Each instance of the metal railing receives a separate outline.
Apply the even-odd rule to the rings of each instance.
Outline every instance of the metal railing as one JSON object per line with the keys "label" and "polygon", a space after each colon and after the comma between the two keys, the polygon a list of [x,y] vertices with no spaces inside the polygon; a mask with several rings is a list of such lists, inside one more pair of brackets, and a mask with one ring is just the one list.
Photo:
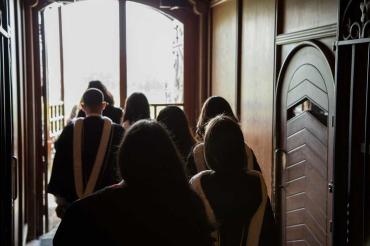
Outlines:
{"label": "metal railing", "polygon": [[158,118],[157,117],[159,112],[163,109],[168,106],[177,106],[182,109],[184,109],[184,104],[182,103],[160,103],[156,104],[150,104],[150,114],[152,119]]}

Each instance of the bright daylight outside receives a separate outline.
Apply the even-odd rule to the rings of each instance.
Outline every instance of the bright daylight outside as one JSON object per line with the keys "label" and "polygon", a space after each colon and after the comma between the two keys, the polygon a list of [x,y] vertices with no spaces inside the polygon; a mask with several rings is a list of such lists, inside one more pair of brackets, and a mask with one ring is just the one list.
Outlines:
{"label": "bright daylight outside", "polygon": [[[44,34],[46,57],[45,67],[47,76],[49,109],[58,104],[64,106],[64,119],[67,120],[72,112],[80,102],[82,94],[87,87],[90,80],[101,80],[113,95],[115,100],[115,106],[120,106],[120,71],[120,33],[119,18],[123,13],[119,13],[119,4],[117,0],[87,0],[63,5],[53,4],[46,8],[44,12]],[[182,23],[151,7],[142,4],[126,1],[126,38],[127,60],[127,95],[136,92],[143,92],[148,98],[150,104],[159,104],[151,107],[152,116],[162,108],[164,104],[177,104],[182,107],[184,90],[183,53],[183,43],[184,29]],[[53,214],[55,203],[51,196],[49,200],[50,222],[50,229],[58,222]],[[47,137],[51,147],[57,136],[55,134]],[[53,148],[50,147],[50,157],[49,174],[52,166]]]}

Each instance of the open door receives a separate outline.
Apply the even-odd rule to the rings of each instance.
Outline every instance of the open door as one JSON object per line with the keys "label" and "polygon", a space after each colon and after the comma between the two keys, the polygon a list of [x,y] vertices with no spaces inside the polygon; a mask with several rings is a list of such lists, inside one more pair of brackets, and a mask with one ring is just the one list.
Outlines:
{"label": "open door", "polygon": [[[54,199],[46,193],[53,159],[53,145],[80,99],[90,80],[102,80],[115,97],[117,106],[123,107],[127,96],[134,91],[140,91],[148,95],[153,119],[162,108],[168,105],[177,105],[183,108],[189,116],[189,120],[194,124],[199,106],[197,85],[199,87],[199,15],[194,13],[192,5],[184,1],[175,6],[176,2],[164,3],[158,0],[135,1],[117,0],[102,1],[86,1],[55,3],[45,6],[41,6],[38,15],[40,31],[39,42],[40,66],[39,70],[42,92],[40,108],[42,112],[42,135],[40,140],[41,144],[43,164],[39,166],[42,170],[42,181],[43,189],[42,194],[38,194],[42,201],[42,210],[37,211],[40,217],[45,218],[43,226],[39,231],[47,231],[53,228],[58,222],[54,213]],[[140,29],[134,26],[139,23],[143,24]],[[162,71],[160,77],[156,71]],[[153,53],[144,52],[151,49]],[[165,100],[155,100],[162,97]]]}
{"label": "open door", "polygon": [[279,132],[279,136],[277,140],[279,156],[277,166],[279,172],[280,218],[282,245],[331,245],[332,239],[332,216],[333,184],[333,119],[335,105],[334,96],[334,81],[330,62],[321,48],[315,43],[306,42],[299,45],[291,51],[282,68],[279,75],[279,81],[277,107],[278,107],[277,128]]}

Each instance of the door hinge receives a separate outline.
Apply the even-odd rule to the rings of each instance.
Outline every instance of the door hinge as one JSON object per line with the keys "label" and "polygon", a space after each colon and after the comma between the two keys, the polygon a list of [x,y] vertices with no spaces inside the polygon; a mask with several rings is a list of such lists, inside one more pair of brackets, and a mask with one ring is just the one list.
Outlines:
{"label": "door hinge", "polygon": [[47,89],[44,83],[41,88],[42,92],[42,96],[44,97],[44,101],[45,99],[47,94],[47,90],[45,89]]}
{"label": "door hinge", "polygon": [[330,193],[333,193],[334,191],[334,185],[333,181],[330,181],[328,184],[328,189]]}
{"label": "door hinge", "polygon": [[361,145],[360,149],[361,153],[367,155],[365,154],[369,154],[370,156],[370,145],[366,145],[366,143],[361,143]]}
{"label": "door hinge", "polygon": [[333,232],[333,222],[331,219],[329,222],[329,228],[330,232]]}
{"label": "door hinge", "polygon": [[334,127],[335,123],[335,117],[333,114],[331,121],[331,126]]}

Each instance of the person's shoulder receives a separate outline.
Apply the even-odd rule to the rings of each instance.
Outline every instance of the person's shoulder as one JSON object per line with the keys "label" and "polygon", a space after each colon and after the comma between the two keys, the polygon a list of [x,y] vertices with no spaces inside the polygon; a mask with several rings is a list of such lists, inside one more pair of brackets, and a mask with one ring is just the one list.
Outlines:
{"label": "person's shoulder", "polygon": [[73,122],[71,122],[67,124],[63,129],[61,133],[57,139],[56,143],[69,139],[72,135],[73,133],[73,129],[74,127]]}
{"label": "person's shoulder", "polygon": [[120,184],[116,184],[102,189],[97,191],[86,197],[79,200],[74,203],[73,203],[71,207],[75,207],[74,209],[79,211],[82,210],[87,211],[104,209],[104,207],[109,207],[111,204],[111,202],[119,202],[120,198],[124,198],[126,193],[126,187]]}
{"label": "person's shoulder", "polygon": [[119,124],[113,122],[112,125],[112,127],[115,132],[116,133],[123,136],[125,132],[125,130],[123,126]]}
{"label": "person's shoulder", "polygon": [[106,110],[107,111],[114,115],[119,116],[123,114],[123,110],[119,107],[116,107],[111,105],[107,105]]}
{"label": "person's shoulder", "polygon": [[211,170],[205,170],[203,171],[202,171],[193,176],[190,180],[189,183],[192,184],[201,180],[202,178],[203,177],[212,175],[215,172]]}
{"label": "person's shoulder", "polygon": [[264,185],[264,179],[262,174],[261,173],[261,172],[253,170],[249,170],[245,172],[245,178],[248,182],[248,186],[252,188],[252,189],[261,190],[261,186]]}
{"label": "person's shoulder", "polygon": [[196,144],[193,149],[194,154],[195,153],[198,153],[202,151],[204,151],[204,143],[202,142],[197,144]]}

